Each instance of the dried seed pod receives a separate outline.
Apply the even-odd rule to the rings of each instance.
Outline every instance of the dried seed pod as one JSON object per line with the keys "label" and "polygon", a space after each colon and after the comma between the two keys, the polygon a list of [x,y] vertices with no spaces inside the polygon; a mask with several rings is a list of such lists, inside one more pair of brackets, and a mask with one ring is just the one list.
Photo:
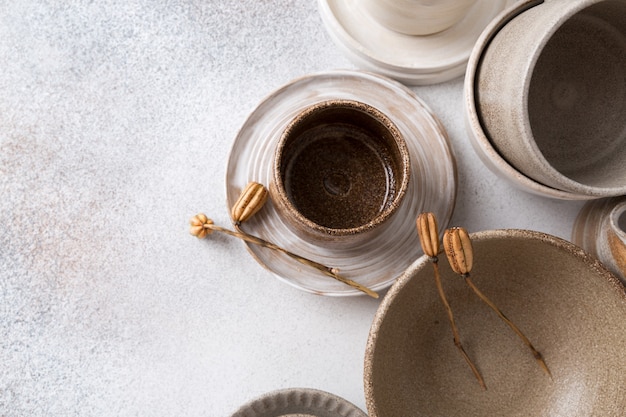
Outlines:
{"label": "dried seed pod", "polygon": [[213,230],[204,226],[206,225],[211,225],[215,223],[210,219],[203,213],[199,213],[190,220],[190,233],[200,239],[202,239],[209,235]]}
{"label": "dried seed pod", "polygon": [[416,225],[421,245],[423,250],[426,255],[432,258],[437,257],[440,249],[438,225],[435,215],[429,212],[424,212],[419,215],[416,220]]}
{"label": "dried seed pod", "polygon": [[250,182],[243,190],[231,210],[231,216],[234,222],[238,225],[246,221],[260,210],[266,202],[268,197],[268,191],[266,187],[259,183],[255,182]]}
{"label": "dried seed pod", "polygon": [[443,243],[445,252],[451,267],[454,272],[461,275],[466,275],[470,273],[473,265],[473,251],[471,241],[468,233],[463,227],[454,227],[456,228],[447,229],[444,233]]}

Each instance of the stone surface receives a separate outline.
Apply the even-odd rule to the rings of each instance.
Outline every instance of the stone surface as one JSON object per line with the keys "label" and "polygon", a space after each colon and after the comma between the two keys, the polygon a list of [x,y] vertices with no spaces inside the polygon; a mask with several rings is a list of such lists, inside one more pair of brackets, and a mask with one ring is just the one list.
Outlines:
{"label": "stone surface", "polygon": [[[366,339],[378,302],[365,297],[340,298],[318,297],[285,285],[257,264],[239,241],[215,234],[201,242],[188,234],[188,219],[202,210],[220,225],[230,225],[225,193],[225,167],[231,144],[246,117],[266,95],[296,77],[336,68],[354,68],[330,41],[313,2],[280,0],[223,2],[214,0],[60,2],[26,0],[0,3],[0,311],[0,416],[225,416],[250,399],[274,389],[298,386],[318,388],[339,395],[364,409],[363,360]],[[533,228],[567,238],[581,203],[554,201],[520,192],[492,174],[473,153],[463,125],[462,79],[414,89],[442,120],[457,155],[460,188],[453,222],[472,231],[505,227]]]}

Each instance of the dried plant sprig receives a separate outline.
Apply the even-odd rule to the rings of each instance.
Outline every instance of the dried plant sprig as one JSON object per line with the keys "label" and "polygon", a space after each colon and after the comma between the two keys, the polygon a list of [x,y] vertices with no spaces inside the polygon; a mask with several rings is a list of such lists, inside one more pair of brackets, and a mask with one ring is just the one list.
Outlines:
{"label": "dried plant sprig", "polygon": [[331,268],[293,253],[285,249],[263,239],[247,233],[239,229],[235,231],[215,225],[213,221],[204,214],[200,213],[193,217],[190,221],[190,233],[200,239],[204,238],[213,232],[220,232],[266,248],[280,252],[294,259],[303,264],[319,270],[325,275],[335,279],[343,283],[361,291],[374,298],[379,298],[378,294],[365,286],[338,274],[337,269]]}
{"label": "dried plant sprig", "polygon": [[243,190],[231,210],[231,217],[236,226],[238,226],[249,219],[263,207],[268,198],[268,191],[266,187],[259,183],[255,182],[249,182]]}
{"label": "dried plant sprig", "polygon": [[518,336],[530,350],[541,368],[551,377],[551,373],[541,354],[517,326],[509,319],[504,314],[496,305],[479,290],[470,278],[470,272],[473,266],[473,250],[470,237],[467,231],[463,228],[459,227],[455,227],[444,232],[444,249],[453,271],[462,276],[467,284],[479,298],[493,310]]}
{"label": "dried plant sprig", "polygon": [[453,335],[454,344],[458,349],[482,388],[487,388],[483,378],[479,371],[463,347],[460,338],[453,312],[444,291],[441,280],[438,263],[438,254],[440,249],[438,224],[435,215],[429,212],[422,213],[417,217],[416,224],[418,234],[423,251],[430,259],[433,266],[436,285],[439,295],[448,316]]}

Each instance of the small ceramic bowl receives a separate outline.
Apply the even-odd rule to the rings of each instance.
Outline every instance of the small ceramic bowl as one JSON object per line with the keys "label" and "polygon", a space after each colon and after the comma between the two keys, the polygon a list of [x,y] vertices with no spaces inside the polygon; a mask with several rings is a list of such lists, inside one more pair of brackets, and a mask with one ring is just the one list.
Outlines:
{"label": "small ceramic bowl", "polygon": [[596,200],[587,203],[581,210],[574,224],[572,236],[572,242],[580,246],[603,262],[606,266],[626,283],[626,196]]}
{"label": "small ceramic bowl", "polygon": [[465,122],[469,140],[472,146],[483,163],[495,174],[508,182],[515,187],[529,193],[545,197],[562,200],[588,200],[598,198],[594,196],[561,190],[541,183],[523,173],[509,162],[498,150],[488,135],[481,116],[478,111],[476,80],[478,73],[478,69],[482,62],[483,53],[493,38],[499,31],[502,26],[529,8],[534,7],[544,0],[522,0],[505,10],[492,20],[477,40],[468,62],[464,83],[464,110]]}
{"label": "small ceramic bowl", "polygon": [[231,417],[367,417],[365,413],[354,405],[346,400],[333,394],[320,390],[308,388],[291,388],[269,392],[241,406]]}
{"label": "small ceramic bowl", "polygon": [[626,12],[626,3],[620,0],[553,0],[538,3],[521,11],[503,24],[485,45],[476,45],[483,50],[474,80],[476,108],[486,134],[500,154],[517,169],[536,181],[558,190],[597,197],[606,197],[626,194],[626,96],[626,21],[622,17]]}
{"label": "small ceramic bowl", "polygon": [[367,239],[371,239],[390,218],[397,212],[408,189],[411,167],[409,152],[402,134],[389,117],[371,105],[355,100],[336,99],[319,102],[308,107],[298,114],[287,126],[279,139],[274,160],[273,178],[270,188],[270,194],[278,212],[301,238],[315,244],[352,247]]}
{"label": "small ceramic bowl", "polygon": [[439,260],[442,284],[456,321],[462,345],[484,378],[487,388],[483,390],[454,344],[450,323],[435,284],[433,266],[427,257],[419,258],[390,289],[376,313],[366,347],[364,378],[367,409],[371,417],[419,415],[423,416],[472,417],[495,416],[563,416],[574,417],[626,415],[626,400],[622,388],[626,386],[626,319],[626,288],[599,261],[571,243],[543,233],[520,230],[496,230],[471,234],[474,251],[474,266],[470,275],[474,283],[528,338],[543,356],[551,372],[551,378],[539,367],[530,350],[504,322],[468,288],[463,278],[452,272],[444,255]]}

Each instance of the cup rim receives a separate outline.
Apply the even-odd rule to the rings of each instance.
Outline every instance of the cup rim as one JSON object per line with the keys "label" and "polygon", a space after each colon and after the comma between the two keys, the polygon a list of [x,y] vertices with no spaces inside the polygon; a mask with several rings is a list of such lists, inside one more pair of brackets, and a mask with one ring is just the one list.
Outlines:
{"label": "cup rim", "polygon": [[622,227],[623,221],[622,217],[626,216],[626,199],[619,202],[611,209],[610,216],[610,224],[613,231],[619,236],[626,241],[626,230]]}
{"label": "cup rim", "polygon": [[[336,237],[357,235],[374,229],[384,223],[398,210],[406,194],[411,176],[410,155],[404,136],[389,117],[373,106],[357,100],[340,98],[336,99],[330,99],[315,103],[305,108],[290,121],[284,129],[279,138],[275,152],[272,170],[272,181],[270,189],[278,200],[277,204],[282,205],[294,222],[318,235]],[[303,215],[296,207],[289,198],[281,177],[281,158],[285,144],[288,139],[287,135],[301,120],[318,111],[331,107],[332,106],[342,106],[364,112],[378,121],[389,131],[401,158],[399,166],[402,179],[399,183],[398,191],[389,205],[368,222],[359,226],[347,228],[336,228],[324,226],[311,220]]]}

